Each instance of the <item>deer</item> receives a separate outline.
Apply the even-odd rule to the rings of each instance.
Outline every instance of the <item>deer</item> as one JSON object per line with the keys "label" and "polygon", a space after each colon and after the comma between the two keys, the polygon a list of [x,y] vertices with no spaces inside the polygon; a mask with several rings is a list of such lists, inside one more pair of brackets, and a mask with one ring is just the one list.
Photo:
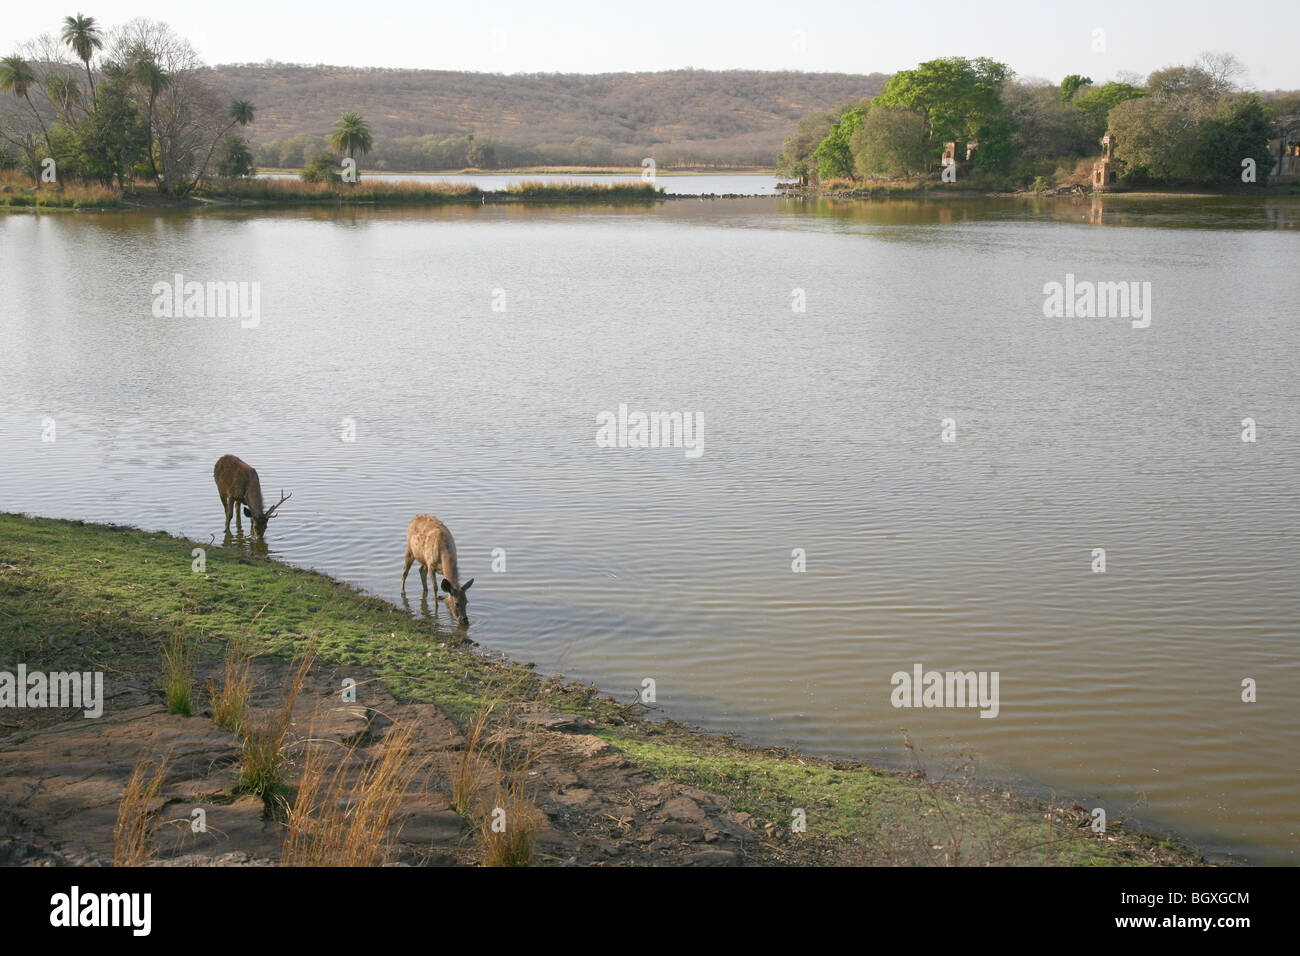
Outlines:
{"label": "deer", "polygon": [[472,578],[462,586],[459,584],[456,548],[452,534],[440,520],[430,514],[419,514],[410,521],[407,531],[405,561],[402,576],[401,591],[405,595],[405,583],[412,563],[418,560],[423,592],[427,595],[431,578],[436,598],[438,590],[437,573],[442,574],[441,588],[444,593],[441,598],[460,626],[469,625],[466,593],[474,582]]}
{"label": "deer", "polygon": [[269,509],[265,509],[258,475],[255,469],[234,455],[227,454],[218,459],[213,472],[225,514],[225,533],[229,535],[232,512],[236,519],[237,531],[242,532],[242,520],[237,509],[242,507],[242,515],[249,517],[253,538],[258,539],[263,537],[269,520],[280,506],[292,496],[281,491],[281,499]]}

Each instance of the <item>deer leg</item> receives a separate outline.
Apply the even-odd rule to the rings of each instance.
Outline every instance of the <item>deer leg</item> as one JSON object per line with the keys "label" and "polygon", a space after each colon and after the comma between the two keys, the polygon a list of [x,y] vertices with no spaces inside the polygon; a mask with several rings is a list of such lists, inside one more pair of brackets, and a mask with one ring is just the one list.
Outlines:
{"label": "deer leg", "polygon": [[428,570],[425,565],[421,563],[419,570],[422,586],[423,593],[428,593],[429,582],[428,584]]}
{"label": "deer leg", "polygon": [[402,576],[401,587],[402,592],[405,593],[405,583],[414,557],[412,552],[408,546],[406,551]]}
{"label": "deer leg", "polygon": [[229,526],[232,515],[232,502],[225,495],[221,495],[221,500],[225,516],[225,524],[224,529],[225,533],[229,533]]}

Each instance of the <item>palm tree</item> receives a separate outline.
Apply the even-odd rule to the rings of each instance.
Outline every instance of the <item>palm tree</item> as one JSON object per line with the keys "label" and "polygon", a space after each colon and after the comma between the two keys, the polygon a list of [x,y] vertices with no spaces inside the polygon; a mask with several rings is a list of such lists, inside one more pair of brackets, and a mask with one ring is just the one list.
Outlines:
{"label": "palm tree", "polygon": [[235,125],[246,126],[254,120],[255,106],[248,100],[235,100],[231,103],[228,115],[232,121],[231,126]]}
{"label": "palm tree", "polygon": [[65,17],[61,38],[76,54],[85,66],[92,101],[95,93],[90,62],[96,50],[103,48],[103,42],[94,17],[87,17],[78,13],[76,17],[70,16]]}
{"label": "palm tree", "polygon": [[332,149],[351,158],[368,153],[374,144],[370,128],[361,115],[355,112],[346,112],[335,125],[331,133],[329,142]]}
{"label": "palm tree", "polygon": [[0,91],[10,92],[17,98],[24,99],[39,123],[51,155],[53,151],[48,131],[39,112],[31,101],[29,94],[31,87],[37,83],[37,77],[31,66],[19,55],[11,55],[0,59]]}
{"label": "palm tree", "polygon": [[151,173],[156,183],[159,176],[156,163],[154,145],[155,141],[154,112],[157,98],[170,82],[170,78],[151,55],[138,52],[133,56],[128,68],[131,79],[147,92],[146,127],[148,142],[148,155]]}

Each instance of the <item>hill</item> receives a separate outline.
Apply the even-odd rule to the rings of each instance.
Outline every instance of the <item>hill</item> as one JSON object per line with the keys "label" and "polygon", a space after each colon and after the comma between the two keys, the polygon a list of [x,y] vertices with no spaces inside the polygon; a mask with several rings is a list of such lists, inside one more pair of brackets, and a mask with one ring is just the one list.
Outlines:
{"label": "hill", "polygon": [[259,165],[298,166],[322,147],[331,125],[348,109],[362,113],[372,128],[375,145],[365,164],[376,168],[419,169],[536,165],[637,165],[649,155],[660,165],[772,165],[784,139],[805,113],[877,94],[888,77],[882,74],[680,70],[654,73],[572,74],[503,74],[315,66],[269,63],[214,66],[212,77],[232,95],[250,100],[257,106],[257,121],[247,129]]}

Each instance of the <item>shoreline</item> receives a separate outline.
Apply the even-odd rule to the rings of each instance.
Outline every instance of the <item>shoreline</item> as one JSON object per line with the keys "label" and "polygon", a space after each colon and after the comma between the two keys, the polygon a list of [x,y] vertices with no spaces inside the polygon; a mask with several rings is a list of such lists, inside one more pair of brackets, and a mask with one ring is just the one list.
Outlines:
{"label": "shoreline", "polygon": [[[1049,801],[1014,793],[992,781],[953,778],[944,768],[919,761],[911,772],[807,755],[788,748],[755,746],[653,713],[642,704],[617,702],[593,686],[535,673],[533,667],[455,640],[431,623],[334,578],[229,547],[127,527],[0,513],[0,595],[7,610],[0,633],[0,669],[25,662],[29,669],[109,671],[106,684],[130,674],[138,687],[149,687],[160,667],[157,648],[178,626],[203,635],[202,655],[210,664],[238,634],[251,634],[257,653],[282,664],[313,639],[322,665],[365,667],[399,703],[434,707],[465,733],[486,688],[507,679],[517,706],[541,701],[556,717],[555,729],[600,742],[634,774],[682,789],[749,828],[754,840],[732,861],[768,865],[991,863],[1041,865],[1207,865],[1203,854],[1176,837],[1150,834],[1112,819],[1104,836],[1090,833],[1085,809],[1067,798]],[[58,715],[0,709],[0,741],[13,734],[15,714],[33,726]],[[790,832],[793,809],[806,812],[807,832]],[[205,551],[206,572],[193,572],[195,548]],[[632,849],[618,859],[639,863]]]}

